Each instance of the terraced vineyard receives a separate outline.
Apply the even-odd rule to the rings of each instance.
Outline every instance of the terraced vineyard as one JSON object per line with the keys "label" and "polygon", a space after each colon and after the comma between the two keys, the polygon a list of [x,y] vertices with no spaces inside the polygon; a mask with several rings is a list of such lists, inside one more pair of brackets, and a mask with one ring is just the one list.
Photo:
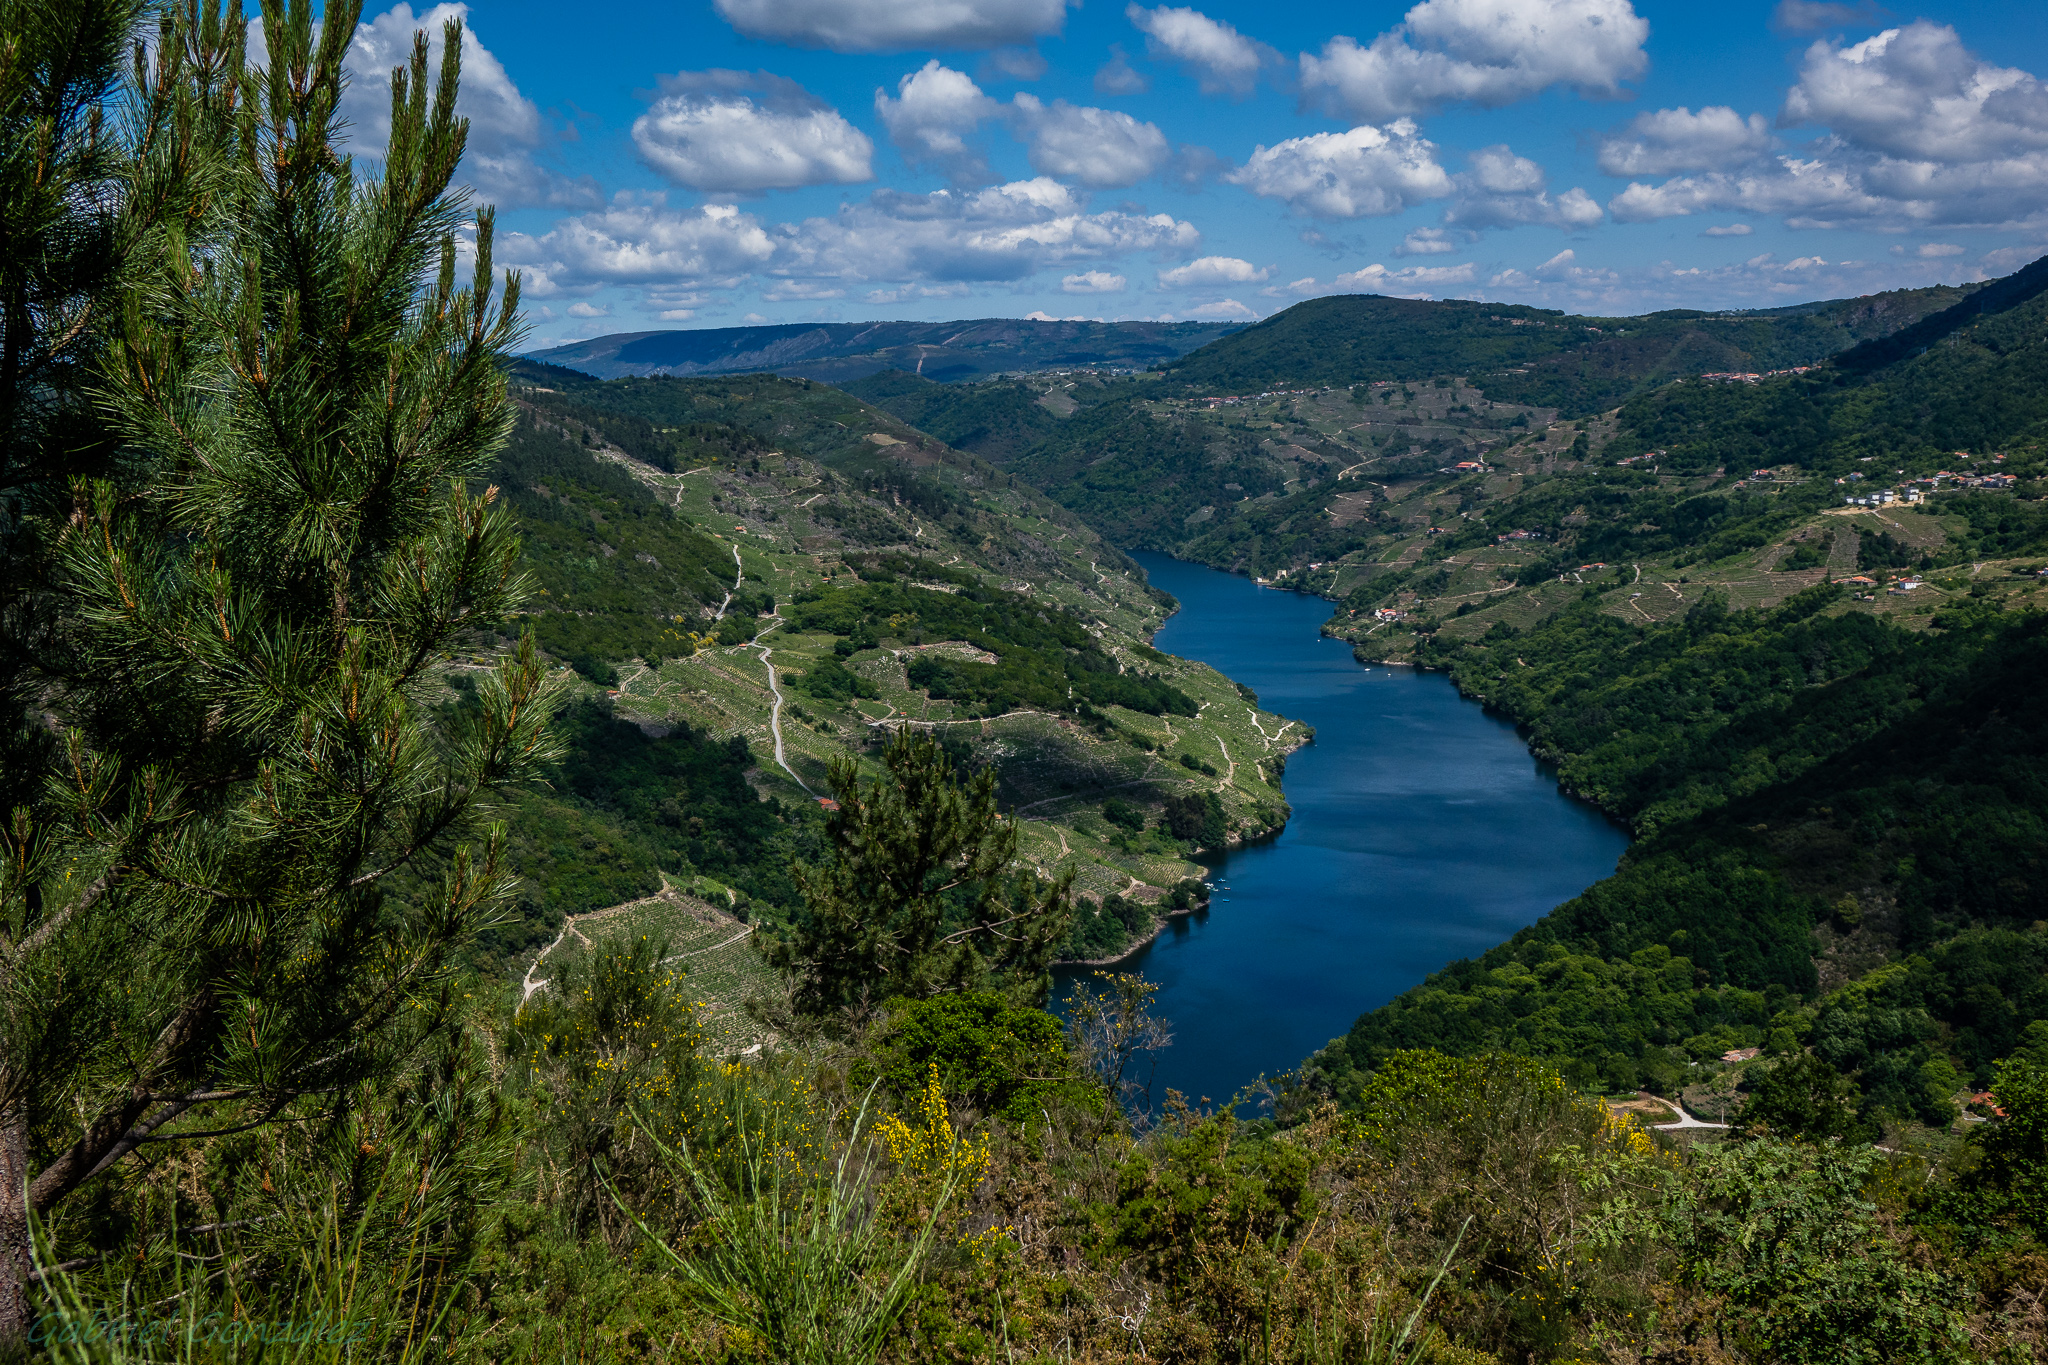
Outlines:
{"label": "terraced vineyard", "polygon": [[[964,768],[995,767],[1002,804],[1022,824],[1022,857],[1049,879],[1072,867],[1086,902],[1069,956],[1112,958],[1149,934],[1158,914],[1188,906],[1196,841],[1162,826],[1169,797],[1216,797],[1222,842],[1260,837],[1287,818],[1278,780],[1285,754],[1307,736],[1210,668],[1155,652],[1146,643],[1170,610],[1131,563],[1072,515],[992,468],[830,388],[769,377],[724,381],[627,380],[596,384],[535,366],[519,373],[523,422],[501,473],[515,505],[553,518],[529,540],[530,568],[545,589],[525,618],[500,624],[498,639],[531,625],[559,656],[576,703],[603,717],[614,743],[745,745],[747,783],[783,823],[764,838],[784,841],[792,859],[813,848],[831,763],[850,757],[863,763],[896,726],[934,730]],[[592,892],[533,908],[506,966],[523,973],[571,913],[584,932],[635,933],[684,929],[653,877],[774,930],[796,908],[793,888],[764,881],[757,866],[739,884],[722,879],[715,855],[644,858],[629,908],[598,920],[622,881],[591,877]],[[565,803],[597,829],[559,857],[600,861],[634,839],[630,810],[668,797],[655,778],[614,780],[601,770],[564,785],[529,821],[543,827]],[[1049,653],[956,638],[969,617],[1020,640],[1049,631],[1070,643]],[[834,632],[820,616],[880,589],[899,610]],[[984,679],[972,697],[928,681],[933,672]],[[1135,920],[1098,912],[1110,894],[1145,909]],[[1033,704],[1012,704],[987,678],[1036,690]],[[454,677],[489,660],[489,639],[451,667]],[[716,577],[684,581],[670,561],[683,556]],[[696,445],[680,452],[655,446],[680,430]],[[691,831],[677,826],[670,848],[690,849]],[[551,886],[576,880],[551,863]]]}

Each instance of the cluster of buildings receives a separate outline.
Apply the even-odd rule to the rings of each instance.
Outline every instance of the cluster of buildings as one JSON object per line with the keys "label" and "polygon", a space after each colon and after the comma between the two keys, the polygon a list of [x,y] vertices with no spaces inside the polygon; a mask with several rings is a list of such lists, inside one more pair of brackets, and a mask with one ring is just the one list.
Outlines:
{"label": "cluster of buildings", "polygon": [[1702,374],[1700,378],[1704,381],[1713,382],[1742,382],[1754,384],[1765,378],[1782,377],[1807,373],[1819,367],[1809,365],[1762,372],[1714,372]]}
{"label": "cluster of buildings", "polygon": [[[1845,495],[1845,505],[1879,507],[1896,503],[1911,504],[1924,501],[1928,493],[1945,487],[2002,490],[2013,488],[2018,477],[2009,473],[1978,474],[1971,472],[1938,471],[1934,474],[1907,481],[1900,486],[1874,490],[1866,495]],[[1862,480],[1863,475],[1853,473],[1836,481],[1838,485]]]}
{"label": "cluster of buildings", "polygon": [[1495,536],[1497,543],[1508,543],[1532,540],[1539,540],[1544,537],[1541,532],[1525,530],[1515,530]]}
{"label": "cluster of buildings", "polygon": [[1266,391],[1253,395],[1227,396],[1208,396],[1201,400],[1208,409],[1287,396],[1302,396],[1332,391],[1326,388],[1322,389],[1304,388],[1303,389]]}

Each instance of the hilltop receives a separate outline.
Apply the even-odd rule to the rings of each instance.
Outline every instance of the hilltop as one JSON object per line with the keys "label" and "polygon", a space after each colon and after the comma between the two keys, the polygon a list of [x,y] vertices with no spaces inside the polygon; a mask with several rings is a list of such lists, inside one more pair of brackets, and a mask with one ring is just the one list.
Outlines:
{"label": "hilltop", "polygon": [[531,359],[571,368],[599,378],[663,375],[681,377],[760,371],[838,382],[893,368],[951,381],[1004,372],[1089,367],[1116,370],[1147,369],[1233,332],[1237,324],[1062,321],[993,318],[935,323],[899,322],[796,324],[622,333],[535,353]]}

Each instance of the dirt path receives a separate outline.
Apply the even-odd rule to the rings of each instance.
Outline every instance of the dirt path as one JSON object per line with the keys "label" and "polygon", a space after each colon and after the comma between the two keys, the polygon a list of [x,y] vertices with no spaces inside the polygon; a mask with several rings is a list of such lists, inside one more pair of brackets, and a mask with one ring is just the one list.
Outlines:
{"label": "dirt path", "polygon": [[815,798],[817,794],[797,775],[787,762],[783,735],[780,720],[785,701],[772,660],[772,648],[760,642],[764,637],[783,624],[779,614],[772,618],[772,623],[755,637],[747,647],[758,649],[767,674],[773,701],[770,720],[775,760],[802,789]]}
{"label": "dirt path", "polygon": [[1678,1116],[1674,1123],[1650,1125],[1661,1131],[1670,1131],[1682,1129],[1728,1129],[1730,1125],[1723,1123],[1709,1123],[1696,1118],[1680,1105],[1670,1100],[1640,1092],[1642,1098],[1662,1105]]}
{"label": "dirt path", "polygon": [[548,979],[535,980],[533,974],[540,967],[547,957],[572,932],[585,947],[594,947],[591,941],[577,926],[579,921],[594,921],[615,915],[627,906],[614,906],[602,910],[567,916],[558,937],[539,953],[526,971],[522,984],[522,1006],[535,992],[548,985]]}
{"label": "dirt path", "polygon": [[732,589],[727,591],[723,600],[714,617],[714,622],[721,621],[738,588],[744,579],[744,571],[737,545],[735,543],[732,547],[736,573],[735,581]]}

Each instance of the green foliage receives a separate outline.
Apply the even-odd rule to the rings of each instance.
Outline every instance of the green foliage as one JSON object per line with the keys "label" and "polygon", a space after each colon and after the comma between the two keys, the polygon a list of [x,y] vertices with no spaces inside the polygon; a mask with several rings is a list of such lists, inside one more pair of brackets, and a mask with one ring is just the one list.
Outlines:
{"label": "green foliage", "polygon": [[601,686],[616,682],[616,664],[637,656],[651,663],[692,653],[689,632],[703,628],[700,610],[718,605],[733,582],[732,552],[682,522],[632,475],[563,436],[561,414],[545,406],[524,411],[490,477],[504,489],[523,536],[523,561],[540,591],[514,623],[532,628],[546,649]]}
{"label": "green foliage", "polygon": [[1855,1097],[1845,1078],[1823,1056],[1801,1053],[1762,1070],[1749,1072],[1750,1092],[1733,1128],[1734,1136],[1768,1136],[1812,1142],[1837,1141],[1868,1142],[1880,1135],[1873,1124],[1857,1119]]}
{"label": "green foliage", "polygon": [[1059,1022],[1043,1010],[1019,1005],[997,991],[980,991],[891,1003],[873,1041],[874,1073],[902,1104],[912,1103],[924,1088],[933,1065],[946,1092],[988,1114],[1022,1126],[1039,1120],[1045,1108],[1065,1097],[1083,1105],[1094,1102],[1095,1088],[1082,1082],[1069,1057]]}
{"label": "green foliage", "polygon": [[1065,961],[1090,961],[1120,954],[1153,925],[1152,909],[1143,902],[1110,892],[1093,903],[1085,899],[1077,900],[1071,928],[1057,950],[1058,959]]}
{"label": "green foliage", "polygon": [[829,703],[845,705],[855,698],[870,698],[879,696],[879,689],[864,677],[848,669],[836,659],[826,658],[813,665],[799,680],[799,685],[806,694]]}
{"label": "green foliage", "polygon": [[962,787],[943,748],[927,734],[905,731],[881,755],[887,776],[864,783],[852,758],[834,762],[828,778],[839,808],[827,819],[830,860],[795,873],[807,906],[794,935],[773,948],[776,963],[794,976],[794,1005],[813,1019],[866,1015],[894,996],[916,999],[973,989],[999,988],[1020,1002],[1037,1005],[1049,990],[1051,953],[1071,921],[1071,873],[1050,886],[1015,865],[1019,832],[995,809],[995,774],[985,769]]}
{"label": "green foliage", "polygon": [[[517,283],[495,278],[491,213],[468,222],[450,185],[468,130],[455,114],[462,31],[451,23],[437,77],[423,35],[393,79],[392,133],[378,174],[367,178],[335,150],[343,57],[359,6],[269,8],[263,36],[275,80],[246,72],[240,12],[173,8],[125,95],[136,189],[168,213],[137,238],[98,372],[96,401],[127,453],[105,478],[73,485],[55,541],[50,606],[64,618],[64,648],[44,659],[50,720],[68,749],[35,803],[11,813],[0,885],[8,1070],[0,1135],[0,1330],[18,1330],[23,1190],[35,1211],[53,1210],[125,1157],[214,1128],[256,1127],[396,1070],[449,1014],[443,984],[460,946],[509,895],[502,830],[479,828],[478,797],[526,781],[550,756],[546,672],[529,638],[477,682],[475,707],[436,715],[423,702],[432,669],[471,619],[506,615],[525,595],[517,540],[494,497],[464,488],[494,460],[512,422],[499,364],[518,331]],[[413,897],[387,894],[386,879],[467,833],[483,838],[446,856],[442,877]],[[473,227],[474,263],[459,285],[456,238]]]}
{"label": "green foliage", "polygon": [[1004,383],[944,384],[895,369],[841,384],[846,391],[889,412],[958,449],[967,450],[1000,464],[1040,441],[1057,426],[1059,420],[1022,387]]}
{"label": "green foliage", "polygon": [[1146,820],[1143,809],[1120,797],[1109,797],[1101,807],[1103,818],[1112,824],[1133,832],[1143,830]]}
{"label": "green foliage", "polygon": [[1880,1232],[1862,1191],[1880,1154],[1866,1146],[1813,1145],[1763,1140],[1701,1148],[1662,1215],[1666,1234],[1681,1259],[1683,1281],[1714,1297],[1700,1330],[1743,1359],[1811,1363],[1963,1360],[1967,1336],[1957,1308],[1960,1286],[1941,1273],[1918,1267]]}
{"label": "green foliage", "polygon": [[1192,698],[1168,682],[1133,671],[1119,672],[1116,662],[1102,653],[1083,622],[1066,610],[1045,607],[978,583],[948,593],[901,582],[884,567],[866,576],[883,580],[806,590],[784,613],[793,630],[834,634],[854,641],[902,640],[912,645],[957,640],[997,655],[996,664],[977,663],[934,653],[921,653],[906,669],[908,680],[933,696],[967,703],[967,714],[998,715],[1024,708],[1073,713],[1086,705],[1118,705],[1148,713],[1193,716],[1199,710]]}
{"label": "green foliage", "polygon": [[1165,800],[1164,819],[1167,827],[1177,839],[1192,843],[1201,848],[1213,849],[1222,847],[1228,838],[1225,814],[1220,798],[1212,791],[1176,793]]}

